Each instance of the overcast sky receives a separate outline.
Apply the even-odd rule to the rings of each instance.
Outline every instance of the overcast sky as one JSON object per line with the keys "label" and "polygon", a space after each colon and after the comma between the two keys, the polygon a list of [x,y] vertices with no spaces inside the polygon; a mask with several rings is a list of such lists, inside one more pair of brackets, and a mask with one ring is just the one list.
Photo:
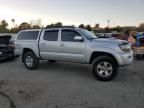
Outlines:
{"label": "overcast sky", "polygon": [[81,24],[81,23],[94,25],[96,23],[100,23],[101,27],[107,26],[107,22],[108,18],[110,21],[110,25],[113,26],[122,25],[120,26],[139,25],[139,23],[144,22],[144,0],[0,0],[0,20],[5,19],[10,22],[12,18],[14,18],[18,24],[24,21],[28,21],[28,22],[32,20],[42,19],[42,25],[46,25],[52,23],[58,22],[62,22],[66,25],[70,25],[73,24],[77,25]]}

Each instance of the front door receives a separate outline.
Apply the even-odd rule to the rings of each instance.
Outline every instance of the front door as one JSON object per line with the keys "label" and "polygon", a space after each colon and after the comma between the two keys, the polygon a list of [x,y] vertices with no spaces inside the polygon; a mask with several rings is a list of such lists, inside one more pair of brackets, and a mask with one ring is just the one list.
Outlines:
{"label": "front door", "polygon": [[76,35],[77,36],[81,36],[80,35],[77,31],[69,29],[64,29],[62,30],[61,31],[61,36],[60,51],[61,59],[63,59],[65,61],[80,62],[84,62],[84,57],[85,57],[84,53],[85,47],[85,43],[83,37],[81,41],[75,40]]}

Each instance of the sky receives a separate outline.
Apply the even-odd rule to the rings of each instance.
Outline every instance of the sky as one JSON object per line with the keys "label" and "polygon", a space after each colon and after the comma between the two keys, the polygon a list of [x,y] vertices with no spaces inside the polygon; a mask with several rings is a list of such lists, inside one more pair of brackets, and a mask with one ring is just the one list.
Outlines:
{"label": "sky", "polygon": [[113,27],[120,25],[121,26],[137,26],[141,23],[144,22],[144,0],[0,0],[0,20],[6,19],[9,23],[9,26],[13,26],[12,25],[11,19],[13,18],[16,20],[16,24],[20,24],[22,22],[26,22],[35,21],[41,18],[41,22],[43,26],[45,26],[52,23],[61,22],[65,25],[76,25],[76,26],[82,23],[86,25],[89,24],[93,26],[97,23],[99,23],[101,27],[106,27],[107,25],[107,20],[110,20],[110,26]]}

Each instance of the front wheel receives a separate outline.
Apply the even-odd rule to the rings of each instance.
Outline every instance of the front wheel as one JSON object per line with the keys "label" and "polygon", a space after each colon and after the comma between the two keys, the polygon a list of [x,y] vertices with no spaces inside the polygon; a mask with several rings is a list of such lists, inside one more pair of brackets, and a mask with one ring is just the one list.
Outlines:
{"label": "front wheel", "polygon": [[93,73],[96,78],[101,81],[109,81],[113,79],[116,75],[118,70],[118,67],[115,61],[114,59],[113,61],[113,58],[106,56],[101,56],[97,58],[93,61],[92,67]]}
{"label": "front wheel", "polygon": [[23,55],[23,60],[24,64],[28,69],[32,70],[33,69],[37,69],[39,66],[39,60],[35,55],[33,52],[28,52]]}

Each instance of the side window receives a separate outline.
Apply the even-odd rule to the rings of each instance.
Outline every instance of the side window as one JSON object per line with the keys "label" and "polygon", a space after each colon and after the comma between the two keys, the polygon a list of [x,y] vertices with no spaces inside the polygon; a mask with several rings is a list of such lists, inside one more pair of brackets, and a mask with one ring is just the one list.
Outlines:
{"label": "side window", "polygon": [[58,41],[58,34],[59,30],[48,30],[50,31],[45,31],[44,36],[44,40],[51,41]]}
{"label": "side window", "polygon": [[17,38],[19,40],[37,40],[39,32],[40,31],[22,31]]}
{"label": "side window", "polygon": [[75,36],[80,36],[80,35],[77,31],[71,30],[62,30],[61,39],[63,41],[76,42],[77,42],[79,41],[75,41],[75,38],[74,40]]}

